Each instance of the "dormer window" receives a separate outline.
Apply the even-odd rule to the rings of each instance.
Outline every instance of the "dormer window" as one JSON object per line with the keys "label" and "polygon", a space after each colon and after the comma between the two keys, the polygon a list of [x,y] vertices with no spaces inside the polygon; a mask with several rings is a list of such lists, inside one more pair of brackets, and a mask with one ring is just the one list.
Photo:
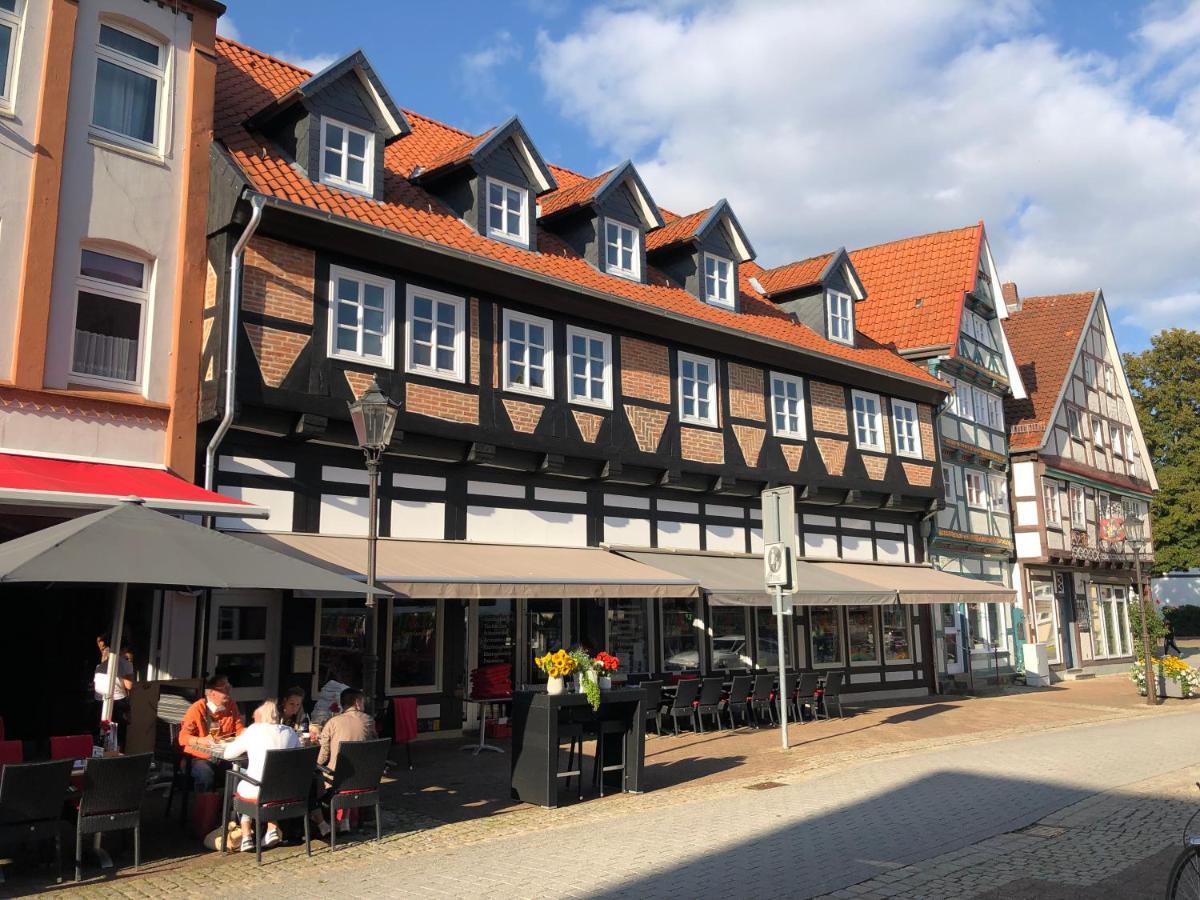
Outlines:
{"label": "dormer window", "polygon": [[634,280],[640,280],[640,265],[639,232],[633,227],[611,220],[605,220],[605,268],[607,272]]}
{"label": "dormer window", "polygon": [[489,177],[486,184],[487,190],[487,230],[489,236],[528,246],[529,239],[527,190]]}
{"label": "dormer window", "polygon": [[852,298],[847,294],[829,289],[826,293],[827,315],[827,335],[829,339],[848,344],[853,344],[853,313]]}
{"label": "dormer window", "polygon": [[335,120],[324,118],[322,122],[321,179],[322,183],[370,196],[373,192],[374,146],[374,135],[351,127]]}
{"label": "dormer window", "polygon": [[729,260],[708,254],[704,254],[704,295],[706,302],[714,305],[732,309],[734,305],[733,280],[733,265]]}

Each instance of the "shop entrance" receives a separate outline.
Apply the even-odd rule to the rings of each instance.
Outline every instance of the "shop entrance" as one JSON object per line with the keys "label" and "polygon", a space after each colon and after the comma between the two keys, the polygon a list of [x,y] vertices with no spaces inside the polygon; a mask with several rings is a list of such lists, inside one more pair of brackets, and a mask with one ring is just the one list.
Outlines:
{"label": "shop entrance", "polygon": [[951,604],[942,604],[939,606],[941,621],[943,656],[947,674],[952,675],[962,674],[964,670],[964,651],[962,629],[962,618],[959,613],[958,605]]}
{"label": "shop entrance", "polygon": [[265,698],[277,696],[278,660],[280,616],[280,597],[277,591],[213,591],[210,610],[208,672],[227,674],[233,689],[232,696],[243,709],[250,709]]}

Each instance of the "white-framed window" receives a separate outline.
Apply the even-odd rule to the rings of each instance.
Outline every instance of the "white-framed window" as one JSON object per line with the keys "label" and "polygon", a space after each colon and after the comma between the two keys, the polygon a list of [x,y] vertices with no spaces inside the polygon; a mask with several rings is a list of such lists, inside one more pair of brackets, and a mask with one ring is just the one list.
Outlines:
{"label": "white-framed window", "polygon": [[968,469],[964,471],[965,492],[968,506],[973,508],[986,509],[988,504],[985,474],[981,472]]}
{"label": "white-framed window", "polygon": [[150,286],[150,265],[145,261],[110,250],[91,249],[84,247],[81,252],[77,289],[71,374],[78,379],[100,385],[126,388],[140,384]]}
{"label": "white-framed window", "polygon": [[971,649],[975,652],[992,652],[998,649],[1002,650],[1007,648],[1007,632],[1004,611],[1001,604],[983,603],[979,604],[966,604],[966,609]]}
{"label": "white-framed window", "polygon": [[1104,386],[1107,393],[1111,394],[1115,394],[1115,375],[1114,368],[1110,365],[1106,364],[1104,368]]}
{"label": "white-framed window", "polygon": [[877,394],[854,390],[852,393],[853,399],[856,442],[857,447],[861,449],[884,451],[880,410],[880,400]]}
{"label": "white-framed window", "polygon": [[1098,449],[1103,449],[1104,445],[1104,428],[1105,424],[1104,420],[1092,414],[1091,421],[1091,429],[1094,446]]}
{"label": "white-framed window", "polygon": [[956,379],[954,383],[956,406],[956,411],[961,418],[971,421],[975,421],[975,412],[973,399],[974,391],[973,387],[967,383]]}
{"label": "white-framed window", "polygon": [[678,354],[680,415],[682,421],[698,424],[714,426],[718,424],[716,396],[716,365],[713,359],[681,352]]}
{"label": "white-framed window", "polygon": [[1004,431],[1004,424],[1001,398],[989,392],[976,388],[973,391],[975,419],[978,423],[1000,431]]}
{"label": "white-framed window", "polygon": [[408,284],[406,295],[406,371],[460,382],[465,380],[465,302],[464,298]]}
{"label": "white-framed window", "polygon": [[388,368],[393,366],[394,283],[390,280],[338,266],[330,266],[328,295],[329,324],[328,355],[333,358],[350,359]]}
{"label": "white-framed window", "polygon": [[901,456],[921,458],[922,452],[916,405],[908,401],[892,399],[891,403],[893,420],[893,426],[897,454]]}
{"label": "white-framed window", "polygon": [[566,334],[568,361],[568,396],[572,403],[611,409],[613,401],[612,394],[612,364],[611,337],[607,334],[568,325]]}
{"label": "white-framed window", "polygon": [[995,340],[991,328],[990,321],[972,310],[965,310],[963,318],[963,329],[968,336],[980,343],[990,348],[995,348]]}
{"label": "white-framed window", "polygon": [[108,139],[140,149],[160,149],[160,124],[165,93],[164,87],[168,49],[164,43],[124,26],[101,21],[97,46],[97,65],[91,124],[93,131]]}
{"label": "white-framed window", "polygon": [[1132,645],[1128,614],[1128,603],[1131,592],[1124,586],[1101,584],[1092,584],[1091,588],[1093,656],[1107,658],[1131,655]]}
{"label": "white-framed window", "polygon": [[1057,484],[1043,479],[1043,507],[1047,526],[1057,529],[1061,528],[1062,513],[1060,495],[1060,489]]}
{"label": "white-framed window", "polygon": [[1111,444],[1114,455],[1119,456],[1124,456],[1124,447],[1122,435],[1122,430],[1118,425],[1110,423],[1110,436]]}
{"label": "white-framed window", "polygon": [[913,660],[913,652],[911,636],[910,606],[890,603],[880,608],[882,624],[883,650],[885,664],[911,664]]}
{"label": "white-framed window", "polygon": [[640,280],[640,234],[638,230],[621,222],[607,219],[604,222],[605,246],[605,271],[634,280]]}
{"label": "white-framed window", "polygon": [[489,236],[528,246],[529,238],[528,192],[522,188],[490,177],[486,179],[487,221],[487,232]]}
{"label": "white-framed window", "polygon": [[371,196],[373,192],[374,160],[374,135],[331,118],[321,118],[321,131],[320,182]]}
{"label": "white-framed window", "polygon": [[996,513],[1007,515],[1009,511],[1009,496],[1007,479],[1003,475],[991,474],[988,478],[988,495],[991,510]]}
{"label": "white-framed window", "polygon": [[1068,430],[1071,438],[1078,441],[1083,441],[1082,423],[1079,411],[1073,407],[1067,406],[1067,412]]}
{"label": "white-framed window", "polygon": [[731,261],[723,258],[708,254],[704,254],[704,299],[710,304],[727,308],[733,308],[735,304],[735,296],[733,280],[734,267]]}
{"label": "white-framed window", "polygon": [[777,436],[790,437],[802,439],[806,438],[806,428],[803,383],[803,378],[776,372],[770,372],[773,433]]}
{"label": "white-framed window", "polygon": [[943,465],[942,470],[944,498],[948,504],[956,502],[956,492],[954,478],[954,468],[948,465]]}
{"label": "white-framed window", "polygon": [[1096,368],[1092,357],[1084,356],[1084,377],[1085,385],[1090,388],[1097,387]]}
{"label": "white-framed window", "polygon": [[1069,503],[1072,529],[1083,531],[1086,527],[1086,507],[1084,490],[1080,487],[1072,485],[1069,489]]}
{"label": "white-framed window", "polygon": [[504,368],[503,386],[505,390],[553,398],[553,323],[548,319],[508,310],[504,310],[503,364]]}
{"label": "white-framed window", "polygon": [[827,337],[832,340],[849,344],[853,344],[853,301],[849,295],[835,290],[826,290],[827,321]]}
{"label": "white-framed window", "polygon": [[1139,452],[1132,429],[1125,429],[1125,444],[1127,451],[1128,471],[1131,476],[1137,476],[1138,472]]}
{"label": "white-framed window", "polygon": [[865,666],[878,665],[880,660],[880,652],[877,623],[879,606],[850,606],[846,608],[847,628],[848,659],[850,666]]}
{"label": "white-framed window", "polygon": [[423,600],[394,598],[390,602],[390,614],[387,627],[389,652],[386,661],[387,694],[410,694],[435,693],[440,689],[442,678],[443,616],[443,601],[433,599]]}
{"label": "white-framed window", "polygon": [[22,16],[25,0],[0,0],[0,110],[10,111],[13,107],[15,92],[16,63],[21,33]]}

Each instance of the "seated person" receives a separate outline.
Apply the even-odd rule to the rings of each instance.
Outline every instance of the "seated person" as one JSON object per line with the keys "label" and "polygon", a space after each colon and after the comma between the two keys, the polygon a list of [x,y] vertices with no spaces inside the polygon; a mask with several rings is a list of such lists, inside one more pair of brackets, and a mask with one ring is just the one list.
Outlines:
{"label": "seated person", "polygon": [[[348,741],[364,741],[376,738],[376,731],[373,719],[364,712],[364,693],[356,688],[346,688],[340,693],[339,704],[342,711],[327,721],[320,732],[320,750],[317,764],[336,771],[338,753],[341,743]],[[319,810],[312,816],[322,836],[328,836],[330,827]],[[339,825],[339,831],[349,831],[349,821],[345,818]]]}
{"label": "seated person", "polygon": [[215,771],[208,755],[200,748],[213,746],[217,740],[237,737],[244,729],[237,705],[230,695],[231,684],[224,674],[215,674],[206,681],[205,696],[189,707],[181,725],[178,739],[183,752],[191,758],[191,772],[196,792],[206,792],[214,789]]}
{"label": "seated person", "polygon": [[305,710],[304,702],[306,698],[306,693],[302,687],[297,686],[288,689],[281,701],[279,710],[280,714],[280,723],[298,731],[309,731],[309,717]]}
{"label": "seated person", "polygon": [[[244,772],[256,780],[262,780],[267,751],[277,749],[290,749],[299,747],[299,739],[293,729],[280,723],[278,707],[273,701],[266,701],[257,708],[253,715],[253,724],[243,730],[226,748],[227,755],[232,758],[244,754],[249,758]],[[245,852],[254,849],[251,818],[243,814],[241,818],[241,850]],[[268,822],[265,835],[261,837],[263,849],[268,849],[280,843],[281,837],[276,823]],[[259,786],[246,781],[238,781],[237,795],[245,800],[254,801],[258,796]]]}

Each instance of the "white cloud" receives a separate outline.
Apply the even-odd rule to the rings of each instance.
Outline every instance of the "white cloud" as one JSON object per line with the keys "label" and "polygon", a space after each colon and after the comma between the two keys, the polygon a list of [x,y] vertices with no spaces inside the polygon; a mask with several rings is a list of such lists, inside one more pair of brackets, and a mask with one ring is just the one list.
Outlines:
{"label": "white cloud", "polygon": [[1024,294],[1103,287],[1116,317],[1133,308],[1157,309],[1153,323],[1200,325],[1200,295],[1195,294],[1200,223],[1200,93],[1179,90],[1170,111],[1151,111],[1143,99],[1152,80],[1166,97],[1165,75],[1200,44],[1200,30],[1158,25],[1196,12],[1200,4],[1154,8],[1138,33],[1138,59],[1122,60],[1067,51],[1041,34],[1037,12],[1024,3],[981,4],[966,0],[767,4],[746,1],[732,4],[700,2],[604,8],[587,16],[576,31],[559,38],[540,36],[538,66],[549,96],[615,158],[632,155],[658,202],[684,213],[728,196],[767,266],[840,246],[855,247],[985,219],[1003,278],[1016,280]]}
{"label": "white cloud", "polygon": [[235,41],[241,41],[240,32],[232,18],[226,14],[217,20],[217,34]]}
{"label": "white cloud", "polygon": [[505,69],[520,61],[523,55],[522,47],[510,32],[502,30],[491,36],[485,44],[475,51],[460,56],[460,77],[465,91],[476,99],[494,107],[497,103],[508,109],[508,104],[504,100],[504,90],[503,85]]}
{"label": "white cloud", "polygon": [[274,50],[269,54],[315,74],[326,68],[341,59],[341,55],[330,53],[321,53],[306,55],[287,50]]}

